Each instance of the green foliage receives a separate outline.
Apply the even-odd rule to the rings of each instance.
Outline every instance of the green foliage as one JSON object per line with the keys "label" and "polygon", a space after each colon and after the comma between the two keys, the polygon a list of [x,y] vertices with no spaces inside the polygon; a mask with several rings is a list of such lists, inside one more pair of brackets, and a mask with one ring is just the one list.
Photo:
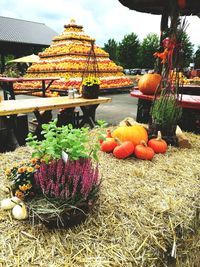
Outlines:
{"label": "green foliage", "polygon": [[42,127],[43,130],[42,133],[44,136],[44,140],[38,141],[36,137],[29,133],[27,140],[29,146],[31,146],[34,150],[32,156],[37,158],[42,159],[46,162],[53,159],[60,159],[63,150],[68,154],[70,160],[76,160],[80,158],[86,158],[91,157],[98,161],[97,154],[98,149],[99,151],[99,144],[98,142],[91,147],[89,144],[89,128],[73,129],[72,125],[68,125],[59,127],[56,125],[57,119],[47,124],[43,124]]}
{"label": "green foliage", "polygon": [[195,51],[194,58],[195,68],[198,68],[196,69],[200,68],[200,44],[197,48],[196,53]]}
{"label": "green foliage", "polygon": [[119,52],[119,59],[120,65],[121,65],[125,68],[134,68],[139,66],[139,51],[140,43],[138,37],[135,33],[132,33],[128,35],[125,35],[123,39],[119,44],[118,50]]}
{"label": "green foliage", "polygon": [[155,61],[155,57],[154,59],[153,55],[159,48],[159,39],[158,35],[154,33],[150,33],[144,38],[142,43],[140,47],[139,56],[140,67],[142,68],[146,68],[153,69],[154,67]]}
{"label": "green foliage", "polygon": [[193,62],[193,49],[194,45],[190,42],[190,39],[187,33],[185,32],[183,32],[182,36],[182,40],[183,60],[182,58],[183,62],[183,67],[188,67],[189,65],[189,63]]}
{"label": "green foliage", "polygon": [[161,95],[161,97],[160,98],[155,100],[152,106],[151,113],[152,119],[154,123],[163,125],[164,126],[171,126],[177,124],[182,115],[182,109],[179,105],[178,107],[177,101],[174,95]]}
{"label": "green foliage", "polygon": [[109,58],[115,62],[117,65],[118,61],[118,43],[113,39],[109,39],[107,43],[105,43],[103,48],[108,54],[109,52]]}

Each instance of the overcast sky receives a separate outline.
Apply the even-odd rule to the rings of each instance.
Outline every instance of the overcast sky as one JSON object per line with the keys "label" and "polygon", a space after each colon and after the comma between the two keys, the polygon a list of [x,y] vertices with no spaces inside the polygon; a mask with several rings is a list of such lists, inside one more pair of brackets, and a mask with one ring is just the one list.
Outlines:
{"label": "overcast sky", "polygon": [[[70,19],[74,18],[78,24],[83,25],[85,32],[96,39],[96,45],[103,46],[110,38],[114,38],[117,41],[121,41],[124,36],[133,32],[136,33],[141,41],[149,33],[155,33],[159,34],[160,28],[160,16],[142,13],[131,10],[125,7],[117,0],[27,0],[0,0],[1,7],[0,10],[0,16],[10,17],[15,18],[45,23],[45,24],[59,33],[63,31],[63,25],[69,23]],[[190,37],[191,42],[196,45],[200,45],[200,18],[196,17],[188,17],[189,26],[187,31]]]}

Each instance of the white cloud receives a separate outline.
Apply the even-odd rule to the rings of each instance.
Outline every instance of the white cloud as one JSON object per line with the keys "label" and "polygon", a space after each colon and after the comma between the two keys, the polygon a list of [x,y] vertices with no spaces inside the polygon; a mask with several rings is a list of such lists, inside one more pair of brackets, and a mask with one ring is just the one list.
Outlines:
{"label": "white cloud", "polygon": [[[50,0],[46,1],[38,0],[1,0],[1,4],[0,15],[27,20],[42,22],[59,33],[63,30],[63,26],[68,23],[71,18],[75,18],[78,24],[83,25],[85,32],[95,39],[96,37],[96,43],[102,46],[109,38],[113,38],[117,41],[121,41],[124,36],[133,32],[136,33],[141,41],[148,33],[153,32],[159,34],[160,30],[160,16],[147,14],[134,11],[127,8],[120,4],[120,2],[116,0],[101,0],[97,1],[91,0]],[[190,24],[187,32],[191,38],[191,42],[196,45],[200,45],[200,35],[197,33],[200,25],[200,19],[196,17],[189,17],[188,20]]]}

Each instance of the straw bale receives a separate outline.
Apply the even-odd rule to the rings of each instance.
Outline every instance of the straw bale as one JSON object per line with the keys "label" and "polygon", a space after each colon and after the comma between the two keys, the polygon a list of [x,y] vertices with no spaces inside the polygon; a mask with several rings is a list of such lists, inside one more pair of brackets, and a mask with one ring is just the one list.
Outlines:
{"label": "straw bale", "polygon": [[[15,221],[11,216],[9,211],[0,211],[0,266],[41,266],[56,267],[60,266],[111,267],[127,267],[131,266],[156,267],[171,267],[175,266],[186,267],[200,267],[200,220],[199,216],[200,200],[200,136],[186,133],[192,144],[192,149],[181,149],[170,147],[165,155],[156,155],[152,161],[146,161],[138,160],[133,157],[125,160],[119,160],[110,155],[99,151],[100,168],[102,180],[101,194],[93,212],[83,224],[72,229],[48,231],[43,225],[32,226],[26,221]],[[30,148],[22,147],[13,152],[0,154],[0,189],[9,184],[4,175],[4,169],[14,163],[30,157]],[[0,198],[6,197],[6,193],[1,189]],[[91,133],[95,135],[95,130]]]}

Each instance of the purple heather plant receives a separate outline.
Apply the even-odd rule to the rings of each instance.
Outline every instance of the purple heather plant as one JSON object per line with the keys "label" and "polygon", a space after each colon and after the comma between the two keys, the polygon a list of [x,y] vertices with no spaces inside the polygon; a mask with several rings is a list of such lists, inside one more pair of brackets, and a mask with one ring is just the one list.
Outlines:
{"label": "purple heather plant", "polygon": [[98,164],[94,167],[91,158],[84,158],[80,159],[71,161],[69,159],[66,164],[62,159],[52,161],[47,164],[42,162],[40,168],[34,175],[36,185],[41,193],[45,196],[49,198],[55,198],[62,201],[67,202],[74,204],[82,200],[90,200],[96,197],[96,193],[98,192],[100,182],[99,179],[99,175]]}

